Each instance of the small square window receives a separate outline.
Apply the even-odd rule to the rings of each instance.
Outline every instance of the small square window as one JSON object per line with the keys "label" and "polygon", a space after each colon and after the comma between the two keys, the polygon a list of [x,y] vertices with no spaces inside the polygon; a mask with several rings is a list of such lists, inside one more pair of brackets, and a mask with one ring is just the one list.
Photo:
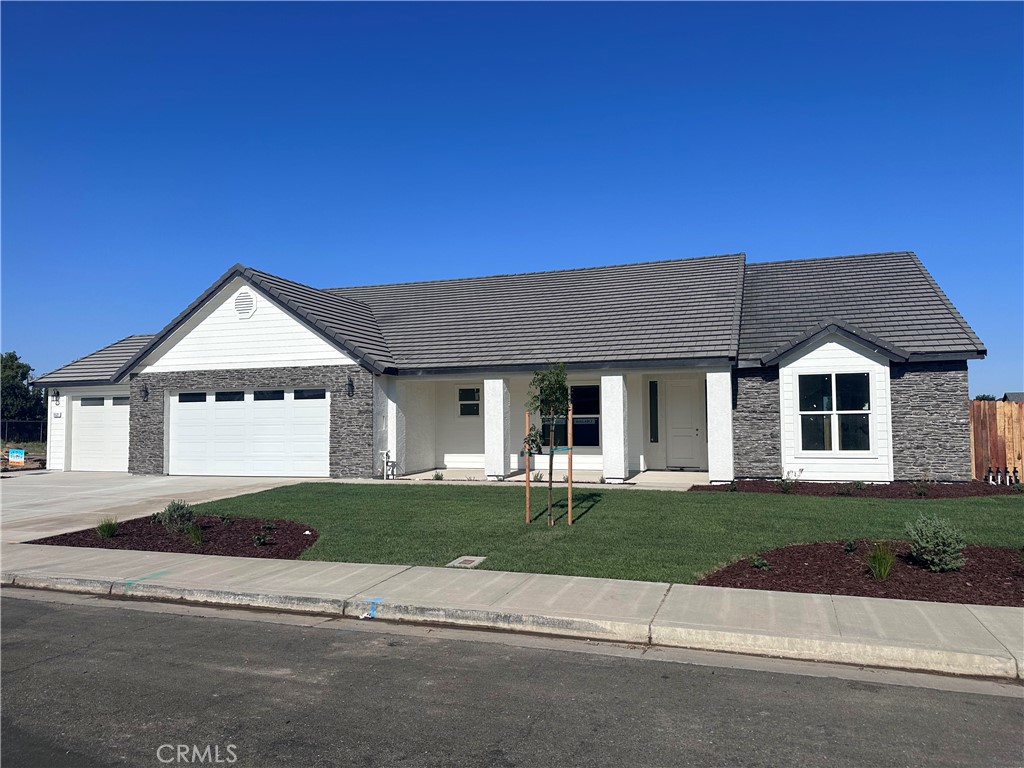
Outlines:
{"label": "small square window", "polygon": [[319,389],[296,389],[294,392],[294,400],[326,399],[326,390],[321,388]]}
{"label": "small square window", "polygon": [[460,402],[480,402],[480,388],[459,388],[458,393],[458,398]]}
{"label": "small square window", "polygon": [[267,401],[277,401],[284,400],[284,390],[258,390],[254,392],[254,401],[258,402]]}
{"label": "small square window", "polygon": [[179,393],[178,398],[179,403],[195,403],[206,402],[207,396],[205,392],[187,392],[183,393]]}
{"label": "small square window", "polygon": [[480,403],[460,403],[460,416],[480,416]]}
{"label": "small square window", "polygon": [[224,392],[217,392],[215,395],[215,402],[239,402],[244,401],[244,391],[226,391]]}

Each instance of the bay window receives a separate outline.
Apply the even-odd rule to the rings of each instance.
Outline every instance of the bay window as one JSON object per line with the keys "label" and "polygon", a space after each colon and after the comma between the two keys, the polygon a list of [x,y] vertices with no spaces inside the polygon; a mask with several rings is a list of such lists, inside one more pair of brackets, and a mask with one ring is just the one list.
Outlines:
{"label": "bay window", "polygon": [[798,379],[801,446],[802,451],[869,451],[871,447],[870,427],[871,405],[871,378],[869,373],[837,373],[829,374],[799,375]]}

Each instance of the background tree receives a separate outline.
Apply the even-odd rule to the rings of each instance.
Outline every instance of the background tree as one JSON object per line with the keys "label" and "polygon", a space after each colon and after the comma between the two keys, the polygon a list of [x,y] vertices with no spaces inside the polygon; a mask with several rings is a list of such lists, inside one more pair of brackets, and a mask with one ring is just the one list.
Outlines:
{"label": "background tree", "polygon": [[46,416],[44,393],[40,390],[35,390],[28,385],[32,367],[20,359],[16,352],[11,351],[2,354],[0,361],[0,417],[4,420],[43,420]]}
{"label": "background tree", "polygon": [[996,401],[996,396],[989,394],[979,394],[974,397],[974,401]]}
{"label": "background tree", "polygon": [[554,450],[558,442],[556,434],[559,419],[566,420],[569,404],[569,391],[566,380],[565,363],[558,363],[552,365],[547,371],[536,371],[528,389],[529,398],[525,406],[531,411],[539,413],[543,423],[547,423],[549,427],[548,441],[549,447],[549,459],[547,509],[548,524],[553,526],[552,507]]}

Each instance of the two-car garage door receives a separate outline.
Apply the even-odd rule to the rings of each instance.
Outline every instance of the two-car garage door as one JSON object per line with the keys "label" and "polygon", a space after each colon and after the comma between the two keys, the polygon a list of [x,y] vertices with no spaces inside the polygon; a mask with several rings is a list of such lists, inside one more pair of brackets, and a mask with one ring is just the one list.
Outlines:
{"label": "two-car garage door", "polygon": [[201,391],[180,392],[171,396],[169,406],[169,475],[290,476],[327,477],[329,473],[329,394],[323,389],[297,389],[286,389]]}

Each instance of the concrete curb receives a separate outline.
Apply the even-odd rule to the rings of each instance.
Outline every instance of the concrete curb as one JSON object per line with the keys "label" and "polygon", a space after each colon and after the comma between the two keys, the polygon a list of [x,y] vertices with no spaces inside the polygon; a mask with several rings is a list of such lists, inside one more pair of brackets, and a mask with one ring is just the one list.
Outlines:
{"label": "concrete curb", "polygon": [[526,612],[506,612],[477,608],[406,604],[379,598],[306,596],[181,587],[129,579],[109,580],[28,572],[3,572],[2,585],[9,586],[171,602],[179,601],[214,605],[319,614],[340,618],[435,624],[670,647],[929,672],[962,676],[1022,679],[1018,661],[1011,653],[979,653],[940,649],[883,641],[866,642],[790,636],[768,632],[720,630],[659,624],[657,614],[648,621],[620,621]]}

